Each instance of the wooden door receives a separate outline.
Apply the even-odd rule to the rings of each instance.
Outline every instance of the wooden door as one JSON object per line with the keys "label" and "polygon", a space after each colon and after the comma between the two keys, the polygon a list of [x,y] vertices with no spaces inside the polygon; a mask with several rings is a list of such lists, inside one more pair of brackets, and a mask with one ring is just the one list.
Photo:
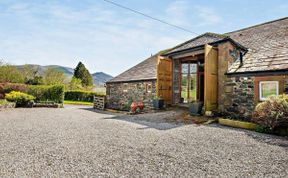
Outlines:
{"label": "wooden door", "polygon": [[158,57],[157,74],[157,86],[156,91],[157,89],[157,96],[158,96],[164,99],[165,103],[169,105],[172,104],[172,61],[169,59],[168,59],[162,57]]}
{"label": "wooden door", "polygon": [[217,109],[218,97],[218,50],[211,46],[206,44],[205,47],[205,58],[204,77],[205,77],[204,82],[205,82],[204,87],[204,103],[205,111],[212,111]]}

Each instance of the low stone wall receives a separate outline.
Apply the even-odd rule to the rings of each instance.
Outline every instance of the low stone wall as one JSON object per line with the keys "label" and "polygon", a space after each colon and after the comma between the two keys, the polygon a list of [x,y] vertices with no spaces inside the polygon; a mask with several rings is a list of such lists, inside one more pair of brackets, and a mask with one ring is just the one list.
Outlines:
{"label": "low stone wall", "polygon": [[144,102],[146,108],[151,108],[153,103],[153,99],[156,95],[156,80],[152,80],[150,81],[131,82],[127,83],[107,83],[106,86],[106,95],[107,103],[106,107],[108,108],[120,110],[129,110],[132,101],[137,101],[135,102],[143,101],[143,104]]}

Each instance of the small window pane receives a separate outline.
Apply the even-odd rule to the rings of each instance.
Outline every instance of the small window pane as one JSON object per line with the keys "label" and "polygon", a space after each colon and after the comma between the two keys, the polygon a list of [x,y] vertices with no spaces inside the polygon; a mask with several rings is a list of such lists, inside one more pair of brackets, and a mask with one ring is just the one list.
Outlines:
{"label": "small window pane", "polygon": [[278,94],[278,82],[276,81],[268,81],[270,82],[266,81],[268,82],[260,82],[260,100],[264,100],[268,98],[270,96],[274,96],[272,95],[277,96]]}
{"label": "small window pane", "polygon": [[184,74],[188,74],[188,68],[189,64],[182,64],[182,73]]}
{"label": "small window pane", "polygon": [[197,73],[197,64],[190,64],[190,73]]}

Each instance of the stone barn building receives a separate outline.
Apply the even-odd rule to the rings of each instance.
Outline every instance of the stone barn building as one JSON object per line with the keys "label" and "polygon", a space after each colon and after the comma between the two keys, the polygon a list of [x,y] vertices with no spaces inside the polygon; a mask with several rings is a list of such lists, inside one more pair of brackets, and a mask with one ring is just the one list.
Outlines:
{"label": "stone barn building", "polygon": [[157,61],[160,54],[157,54],[147,59],[135,66],[112,79],[106,83],[107,105],[108,108],[124,110],[130,110],[130,105],[132,101],[143,101],[146,106],[151,106],[152,101],[156,94],[156,87],[157,75],[156,77],[157,69]]}
{"label": "stone barn building", "polygon": [[137,100],[142,99],[148,104],[151,104],[153,96],[158,96],[163,98],[167,104],[176,105],[187,105],[191,102],[197,101],[204,103],[203,110],[216,112],[238,118],[249,119],[257,103],[265,100],[268,96],[277,95],[288,92],[288,17],[242,29],[224,34],[206,33],[196,37],[173,48],[166,53],[158,54],[148,59],[113,79],[107,83],[107,87],[108,107],[118,108],[129,99]]}

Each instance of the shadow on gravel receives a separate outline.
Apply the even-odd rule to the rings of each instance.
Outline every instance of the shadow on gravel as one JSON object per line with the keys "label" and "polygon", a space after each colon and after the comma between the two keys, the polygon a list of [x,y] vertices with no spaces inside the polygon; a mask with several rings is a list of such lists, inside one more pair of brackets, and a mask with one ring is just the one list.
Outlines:
{"label": "shadow on gravel", "polygon": [[178,111],[167,111],[152,113],[148,113],[133,115],[128,115],[120,113],[114,113],[106,111],[96,110],[92,108],[88,108],[84,107],[86,108],[78,108],[96,113],[112,115],[114,117],[108,117],[103,119],[112,120],[118,120],[133,123],[144,126],[145,127],[137,128],[140,130],[149,129],[151,128],[159,130],[166,130],[175,128],[183,126],[186,124],[192,124],[192,122],[178,119],[179,113]]}
{"label": "shadow on gravel", "polygon": [[224,126],[217,124],[206,125],[212,127],[214,127],[227,130],[231,130],[240,132],[244,133],[248,136],[259,142],[264,143],[275,146],[284,147],[282,148],[288,149],[288,137],[283,137],[275,135],[266,134],[262,133],[260,133],[253,131],[243,129],[239,128],[236,128]]}

